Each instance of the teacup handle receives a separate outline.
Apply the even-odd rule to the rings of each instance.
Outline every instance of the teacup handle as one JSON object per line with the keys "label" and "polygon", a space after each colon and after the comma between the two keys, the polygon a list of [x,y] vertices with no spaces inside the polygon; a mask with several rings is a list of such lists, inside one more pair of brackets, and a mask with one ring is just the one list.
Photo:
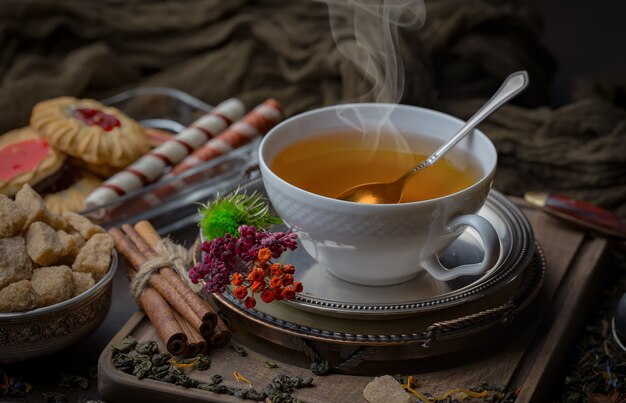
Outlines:
{"label": "teacup handle", "polygon": [[463,265],[448,269],[443,266],[436,255],[426,258],[422,263],[422,267],[431,275],[438,280],[447,281],[461,276],[482,274],[487,270],[495,265],[499,258],[500,252],[500,241],[496,231],[489,221],[479,215],[471,214],[466,214],[454,218],[448,226],[448,230],[453,231],[460,226],[465,225],[472,227],[477,231],[482,240],[484,252],[484,259],[479,263]]}

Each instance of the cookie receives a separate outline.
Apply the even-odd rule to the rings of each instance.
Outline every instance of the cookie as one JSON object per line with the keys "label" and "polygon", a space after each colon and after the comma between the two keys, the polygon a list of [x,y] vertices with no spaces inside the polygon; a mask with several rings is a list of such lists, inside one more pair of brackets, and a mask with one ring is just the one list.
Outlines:
{"label": "cookie", "polygon": [[35,105],[31,113],[30,125],[50,142],[53,147],[90,164],[125,167],[150,150],[150,145],[139,124],[114,107],[108,107],[94,100],[88,99],[78,99],[71,97],[61,97],[44,101]]}
{"label": "cookie", "polygon": [[121,167],[116,167],[106,164],[89,164],[84,161],[77,158],[71,158],[68,162],[73,169],[77,169],[83,172],[87,171],[96,175],[104,179],[107,179],[124,169]]}
{"label": "cookie", "polygon": [[54,213],[60,214],[65,211],[79,212],[84,210],[84,200],[88,195],[101,185],[102,181],[100,178],[85,172],[81,172],[78,178],[66,189],[53,193],[48,194],[43,197],[44,204],[48,210]]}
{"label": "cookie", "polygon": [[10,196],[14,196],[24,184],[34,185],[58,171],[65,161],[65,155],[52,147],[46,138],[42,137],[31,126],[11,131],[0,136],[0,193]]}

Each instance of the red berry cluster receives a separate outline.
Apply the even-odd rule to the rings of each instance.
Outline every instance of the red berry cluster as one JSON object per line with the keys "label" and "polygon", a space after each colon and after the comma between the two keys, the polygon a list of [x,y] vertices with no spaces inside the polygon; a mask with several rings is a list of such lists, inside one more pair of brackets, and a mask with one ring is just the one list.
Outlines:
{"label": "red berry cluster", "polygon": [[258,252],[257,256],[251,269],[246,276],[240,273],[236,273],[231,276],[231,283],[236,287],[233,292],[238,299],[244,300],[244,305],[248,308],[252,308],[257,304],[253,294],[260,293],[261,299],[268,304],[274,300],[289,300],[294,298],[295,294],[303,291],[303,286],[301,282],[294,282],[293,275],[295,272],[295,267],[291,264],[283,265],[279,263],[271,263],[272,251],[268,248],[261,248]]}

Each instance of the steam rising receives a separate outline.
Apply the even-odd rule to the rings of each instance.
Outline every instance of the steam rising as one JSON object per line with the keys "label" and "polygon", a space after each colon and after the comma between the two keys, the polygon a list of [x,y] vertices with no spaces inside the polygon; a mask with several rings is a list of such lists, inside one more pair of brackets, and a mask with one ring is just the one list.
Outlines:
{"label": "steam rising", "polygon": [[[362,68],[365,75],[375,86],[371,89],[376,102],[399,103],[403,94],[405,74],[403,64],[398,49],[398,28],[402,27],[413,28],[420,28],[426,19],[425,7],[422,0],[323,0],[328,4],[330,16],[330,27],[338,50],[358,68]],[[350,41],[345,39],[346,30],[353,30],[356,46]],[[345,18],[351,11],[353,16],[351,21]]]}
{"label": "steam rising", "polygon": [[[404,88],[405,74],[402,59],[399,51],[398,32],[399,28],[420,28],[427,17],[423,0],[320,0],[328,4],[330,19],[330,25],[333,37],[339,51],[357,67],[361,69],[367,81],[362,84],[372,86],[362,100],[373,100],[383,103],[399,103],[402,98]],[[393,131],[386,118],[375,127],[366,126],[356,110],[350,110],[340,114],[340,118],[351,127],[363,133],[373,131],[379,134],[383,125],[386,132]],[[353,33],[354,40],[350,40]]]}

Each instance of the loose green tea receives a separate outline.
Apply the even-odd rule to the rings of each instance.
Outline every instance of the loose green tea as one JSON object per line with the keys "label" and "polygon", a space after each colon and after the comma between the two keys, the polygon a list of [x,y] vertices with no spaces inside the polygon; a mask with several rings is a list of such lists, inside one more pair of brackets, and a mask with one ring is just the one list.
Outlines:
{"label": "loose green tea", "polygon": [[259,391],[252,388],[233,388],[222,384],[223,377],[219,374],[212,375],[210,382],[201,382],[188,376],[177,364],[192,364],[195,369],[202,370],[209,368],[210,364],[209,357],[200,355],[187,360],[176,361],[167,353],[159,353],[156,342],[150,341],[137,343],[130,335],[118,345],[114,346],[112,350],[112,363],[114,367],[126,373],[134,375],[139,379],[150,379],[182,386],[186,388],[194,388],[209,391],[215,393],[234,396],[241,399],[290,403],[299,401],[292,395],[295,390],[312,386],[313,379],[309,377],[305,378],[294,376],[289,376],[282,374],[275,376],[269,384]]}

